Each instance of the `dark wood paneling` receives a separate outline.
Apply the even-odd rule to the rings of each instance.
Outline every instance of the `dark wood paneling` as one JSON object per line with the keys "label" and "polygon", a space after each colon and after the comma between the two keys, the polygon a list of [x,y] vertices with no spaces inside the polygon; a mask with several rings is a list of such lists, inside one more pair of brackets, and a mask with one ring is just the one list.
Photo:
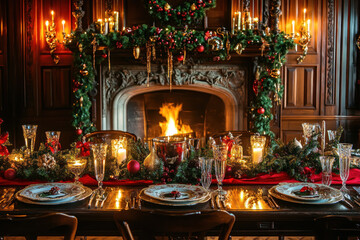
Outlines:
{"label": "dark wood paneling", "polygon": [[57,67],[55,68],[42,68],[42,106],[43,110],[71,109],[71,67]]}

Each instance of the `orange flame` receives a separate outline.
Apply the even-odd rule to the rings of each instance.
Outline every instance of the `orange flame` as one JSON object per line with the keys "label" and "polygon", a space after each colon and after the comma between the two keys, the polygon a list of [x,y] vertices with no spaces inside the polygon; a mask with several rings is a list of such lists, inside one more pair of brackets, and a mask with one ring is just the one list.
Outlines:
{"label": "orange flame", "polygon": [[162,116],[166,118],[166,122],[160,122],[159,125],[161,127],[163,136],[171,136],[177,134],[182,134],[189,133],[193,132],[189,125],[181,124],[180,126],[178,123],[179,112],[182,110],[182,104],[178,104],[175,107],[173,103],[163,103],[162,107],[161,107],[159,112]]}

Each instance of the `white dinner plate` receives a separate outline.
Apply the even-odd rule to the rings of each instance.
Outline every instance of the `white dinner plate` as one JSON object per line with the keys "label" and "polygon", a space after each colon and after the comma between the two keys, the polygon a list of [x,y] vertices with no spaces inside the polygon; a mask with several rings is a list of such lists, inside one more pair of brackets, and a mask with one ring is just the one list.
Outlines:
{"label": "white dinner plate", "polygon": [[[306,183],[301,182],[299,183],[282,183],[275,186],[275,191],[280,194],[285,196],[291,198],[301,201],[316,201],[327,200],[333,198],[337,198],[342,197],[342,193],[337,189],[322,184]],[[308,187],[312,188],[317,191],[318,194],[314,196],[300,196],[295,194],[295,192],[299,191],[304,187]]]}
{"label": "white dinner plate", "polygon": [[172,202],[164,201],[153,198],[149,196],[144,193],[145,189],[144,189],[140,192],[139,196],[141,200],[154,204],[165,206],[180,207],[192,206],[203,203],[207,202],[210,200],[211,196],[210,194],[207,195],[202,199],[196,201],[180,202]]}
{"label": "white dinner plate", "polygon": [[[83,186],[77,184],[71,183],[45,183],[41,184],[36,184],[30,185],[19,191],[19,196],[29,199],[33,201],[42,201],[47,202],[63,200],[70,199],[75,197],[85,192]],[[50,191],[53,187],[58,187],[60,190],[60,194],[54,195],[46,195],[46,193]]]}
{"label": "white dinner plate", "polygon": [[34,201],[30,199],[23,197],[20,194],[20,192],[17,192],[15,196],[17,200],[28,204],[41,205],[49,205],[47,206],[54,205],[58,205],[72,203],[80,201],[85,199],[91,195],[92,194],[92,190],[90,188],[83,186],[84,191],[83,193],[72,198],[68,198],[60,200],[54,201]]}
{"label": "white dinner plate", "polygon": [[[335,189],[333,190],[336,190],[336,193],[330,193],[330,194],[326,199],[325,197],[320,200],[310,201],[306,201],[289,197],[285,195],[278,193],[275,189],[276,186],[273,187],[268,190],[268,193],[274,197],[284,201],[295,203],[313,205],[319,205],[334,204],[342,200],[343,200],[343,196],[339,190]],[[339,195],[337,192],[338,190],[340,193]]]}
{"label": "white dinner plate", "polygon": [[[189,202],[198,201],[204,199],[208,195],[209,195],[208,191],[201,186],[190,185],[182,184],[165,184],[163,185],[152,185],[144,189],[144,194],[154,199],[161,201],[176,203],[183,202]],[[170,194],[175,191],[180,192],[180,196],[176,197]]]}

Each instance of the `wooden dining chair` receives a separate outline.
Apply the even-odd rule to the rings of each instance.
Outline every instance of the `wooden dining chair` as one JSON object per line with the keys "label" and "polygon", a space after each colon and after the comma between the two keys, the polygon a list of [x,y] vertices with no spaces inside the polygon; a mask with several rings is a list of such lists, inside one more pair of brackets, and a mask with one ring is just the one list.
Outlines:
{"label": "wooden dining chair", "polygon": [[316,225],[316,240],[346,240],[350,237],[357,237],[357,240],[360,236],[360,216],[347,216],[331,215],[326,216],[315,219]]}
{"label": "wooden dining chair", "polygon": [[228,240],[235,221],[235,216],[232,214],[222,210],[204,211],[180,212],[150,211],[145,211],[134,209],[132,210],[122,211],[114,213],[114,218],[117,226],[121,233],[124,240],[134,240],[134,236],[131,229],[140,229],[140,239],[155,239],[154,236],[160,236],[164,235],[173,237],[175,235],[184,237],[191,240],[191,236],[198,234],[197,236],[203,236],[204,232],[217,228],[220,228],[219,240]]}
{"label": "wooden dining chair", "polygon": [[128,132],[113,130],[105,130],[103,131],[97,131],[87,134],[84,136],[86,141],[90,141],[94,143],[104,143],[111,144],[111,140],[114,139],[116,139],[120,137],[125,137],[131,139],[135,141],[137,140],[137,136],[134,134]]}
{"label": "wooden dining chair", "polygon": [[[212,135],[211,137],[214,138],[217,143],[220,143],[220,138],[222,138],[225,136],[226,136],[231,132],[234,137],[239,137],[240,143],[241,144],[243,148],[243,152],[245,156],[247,156],[251,155],[251,146],[250,137],[255,134],[254,132],[246,131],[223,131],[225,132],[220,132]],[[269,146],[270,142],[270,138],[269,136],[265,136],[266,138],[265,150]]]}
{"label": "wooden dining chair", "polygon": [[50,235],[57,236],[64,236],[64,240],[74,240],[76,235],[77,227],[78,222],[76,217],[61,213],[52,213],[44,215],[37,216],[15,215],[5,215],[0,217],[0,236],[24,236],[28,240],[33,240],[37,239],[37,236],[46,236]]}

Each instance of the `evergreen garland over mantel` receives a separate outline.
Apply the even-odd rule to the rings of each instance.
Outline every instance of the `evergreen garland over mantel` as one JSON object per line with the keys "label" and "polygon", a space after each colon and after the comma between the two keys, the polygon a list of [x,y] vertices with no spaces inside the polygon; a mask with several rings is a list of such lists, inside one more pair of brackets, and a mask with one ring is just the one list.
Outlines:
{"label": "evergreen garland over mantel", "polygon": [[[256,96],[251,104],[250,115],[253,122],[253,131],[265,135],[275,136],[270,129],[270,122],[273,118],[272,109],[274,101],[279,102],[284,94],[280,76],[280,68],[286,60],[287,51],[294,47],[294,42],[285,32],[274,32],[255,30],[238,31],[232,34],[224,29],[220,29],[216,31],[197,31],[186,27],[180,30],[171,26],[164,28],[146,25],[134,26],[119,32],[111,32],[106,35],[96,32],[96,22],[85,31],[72,33],[71,37],[67,39],[66,45],[74,54],[74,62],[75,74],[73,88],[75,99],[73,106],[73,125],[77,130],[78,137],[96,130],[90,118],[91,102],[89,96],[96,86],[94,66],[106,58],[110,67],[110,52],[114,49],[133,49],[134,57],[145,51],[145,56],[150,47],[162,52],[164,56],[175,55],[174,61],[182,61],[189,54],[204,57],[213,56],[213,61],[223,61],[231,59],[231,54],[235,52],[241,55],[242,51],[249,46],[254,45],[262,48],[257,77],[253,83],[253,90]],[[94,59],[96,49],[105,49],[99,59]],[[171,86],[171,78],[167,77],[168,82]]]}

